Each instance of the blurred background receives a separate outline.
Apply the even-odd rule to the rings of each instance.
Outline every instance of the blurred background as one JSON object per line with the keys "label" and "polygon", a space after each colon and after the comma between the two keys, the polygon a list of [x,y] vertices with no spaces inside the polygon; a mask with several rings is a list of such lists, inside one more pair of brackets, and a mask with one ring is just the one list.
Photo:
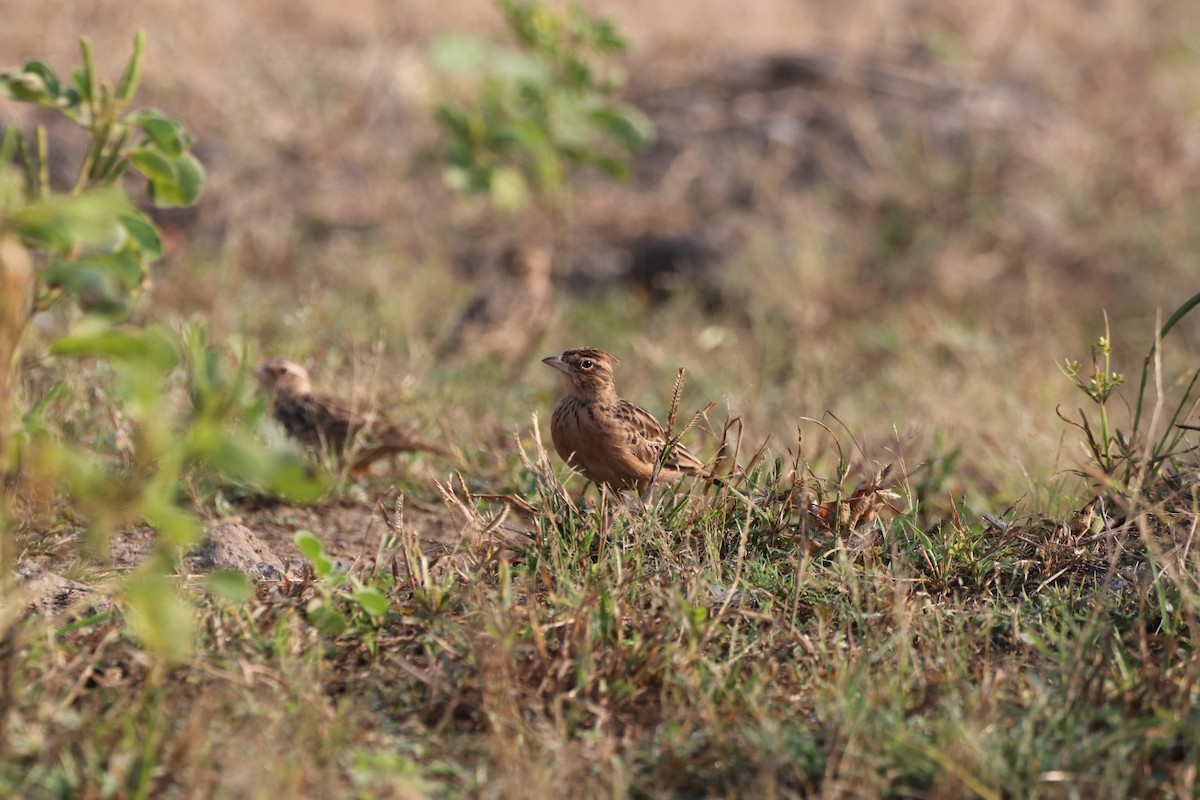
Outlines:
{"label": "blurred background", "polygon": [[[515,470],[512,435],[547,417],[558,385],[536,360],[574,346],[598,346],[621,357],[621,391],[664,418],[676,368],[689,369],[682,412],[717,401],[693,448],[708,457],[726,418],[742,416],[752,448],[768,436],[775,454],[795,453],[801,417],[823,419],[861,463],[926,463],[927,490],[990,506],[1015,502],[1043,512],[1071,506],[1083,491],[1068,472],[1083,460],[1078,433],[1057,417],[1086,403],[1058,366],[1068,357],[1087,362],[1107,316],[1130,403],[1155,327],[1198,289],[1200,241],[1200,4],[1177,0],[826,2],[819,0],[688,1],[595,0],[586,9],[610,18],[629,39],[623,97],[655,123],[657,139],[634,158],[632,179],[620,184],[583,170],[572,183],[569,208],[552,234],[529,213],[515,218],[446,188],[433,109],[451,90],[430,56],[437,40],[453,32],[504,39],[502,17],[488,0],[378,1],[7,0],[0,35],[0,69],[37,57],[64,73],[78,63],[78,37],[91,37],[100,75],[118,76],[138,28],[148,37],[139,103],[158,107],[187,124],[209,177],[198,208],[161,215],[172,252],[157,268],[143,315],[171,321],[203,316],[215,338],[251,341],[260,353],[295,357],[311,367],[318,386],[359,386],[464,447],[478,471],[506,480]],[[498,252],[524,238],[551,249],[555,314],[528,363],[503,368],[478,352],[442,349],[462,308],[498,269]],[[1200,354],[1200,324],[1186,319],[1164,347],[1164,391],[1189,378]],[[834,452],[830,435],[804,422],[803,449],[810,458]],[[29,126],[43,120],[37,111],[0,100],[0,114]]]}

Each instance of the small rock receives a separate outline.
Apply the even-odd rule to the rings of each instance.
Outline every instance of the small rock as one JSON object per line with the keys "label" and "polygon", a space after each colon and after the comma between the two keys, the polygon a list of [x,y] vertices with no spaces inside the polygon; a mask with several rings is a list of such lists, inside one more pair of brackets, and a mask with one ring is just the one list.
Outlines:
{"label": "small rock", "polygon": [[111,598],[97,592],[87,585],[44,571],[37,567],[26,564],[19,564],[16,570],[19,581],[18,592],[25,594],[23,599],[26,604],[26,613],[40,613],[52,616],[58,616],[75,607],[86,603],[98,611],[110,610],[113,606]]}
{"label": "small rock", "polygon": [[239,570],[255,580],[279,580],[286,570],[282,560],[246,526],[238,524],[223,523],[212,526],[208,531],[203,542],[186,557],[185,562],[189,569],[198,572],[205,572],[221,569],[232,569]]}

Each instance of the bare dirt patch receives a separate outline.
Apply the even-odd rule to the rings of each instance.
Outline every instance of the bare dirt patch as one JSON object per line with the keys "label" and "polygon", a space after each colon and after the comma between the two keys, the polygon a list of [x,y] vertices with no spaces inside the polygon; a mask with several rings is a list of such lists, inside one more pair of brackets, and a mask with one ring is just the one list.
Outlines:
{"label": "bare dirt patch", "polygon": [[[249,510],[240,515],[239,521],[248,527],[284,561],[302,556],[293,542],[298,530],[310,530],[322,540],[327,554],[348,564],[374,556],[383,538],[388,532],[387,525],[376,505],[351,501],[333,502],[317,506],[301,507],[278,505]],[[405,508],[405,523],[417,536],[427,550],[434,551],[453,547],[461,539],[462,527],[443,510],[429,506]]]}

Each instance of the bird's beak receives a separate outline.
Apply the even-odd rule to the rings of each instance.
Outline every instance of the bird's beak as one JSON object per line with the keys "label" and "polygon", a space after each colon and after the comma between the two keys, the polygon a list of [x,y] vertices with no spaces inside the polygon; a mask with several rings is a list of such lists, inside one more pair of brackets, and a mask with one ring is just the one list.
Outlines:
{"label": "bird's beak", "polygon": [[266,383],[269,381],[269,377],[266,363],[264,362],[256,365],[253,369],[253,373],[256,379],[261,383]]}
{"label": "bird's beak", "polygon": [[542,363],[546,364],[561,372],[567,373],[570,369],[560,356],[553,356],[542,359]]}

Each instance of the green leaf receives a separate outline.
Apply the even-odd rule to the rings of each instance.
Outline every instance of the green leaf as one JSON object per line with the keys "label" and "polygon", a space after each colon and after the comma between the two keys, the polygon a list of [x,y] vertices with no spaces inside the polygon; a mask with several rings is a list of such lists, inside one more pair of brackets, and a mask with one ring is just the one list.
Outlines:
{"label": "green leaf", "polygon": [[161,152],[155,147],[144,144],[129,152],[129,159],[136,169],[148,178],[153,183],[173,184],[178,178],[174,160]]}
{"label": "green leaf", "polygon": [[177,157],[169,157],[149,145],[144,145],[130,153],[130,162],[150,180],[149,195],[152,203],[160,207],[191,205],[197,200],[202,190],[204,179],[203,166],[189,152]]}
{"label": "green leaf", "polygon": [[348,629],[348,621],[345,616],[322,598],[315,598],[307,605],[307,617],[309,622],[320,631],[333,635],[340,635]]}
{"label": "green leaf", "polygon": [[270,469],[266,477],[267,489],[295,503],[310,503],[321,497],[328,489],[329,480],[327,475],[315,472],[308,460],[294,450],[275,452],[272,456]]}
{"label": "green leaf", "polygon": [[315,559],[324,557],[324,550],[323,545],[318,537],[312,532],[308,530],[302,529],[297,531],[294,537],[294,541],[297,547],[303,555],[311,561]]}
{"label": "green leaf", "polygon": [[136,362],[154,369],[163,375],[169,373],[179,361],[178,349],[170,336],[155,327],[139,330],[116,329],[93,320],[82,323],[71,333],[55,340],[51,345],[51,352],[58,355],[86,355],[103,356],[117,361]]}
{"label": "green leaf", "polygon": [[207,576],[206,581],[210,590],[227,600],[236,604],[242,604],[248,601],[254,595],[254,586],[252,581],[243,573],[237,570],[228,569],[214,571]]}
{"label": "green leaf", "polygon": [[53,70],[48,65],[41,61],[35,60],[31,60],[24,65],[24,73],[36,75],[41,79],[46,87],[47,93],[50,97],[57,97],[61,85],[59,80]]}
{"label": "green leaf", "polygon": [[134,299],[130,289],[118,276],[101,264],[86,261],[76,262],[59,259],[51,263],[43,272],[43,278],[47,287],[65,289],[74,297],[84,311],[113,319],[122,319],[133,311]]}
{"label": "green leaf", "polygon": [[[79,104],[80,94],[74,87],[63,86],[51,68],[41,61],[31,61],[26,64],[22,73],[9,73],[7,77],[16,77],[18,94],[23,90],[34,90],[37,96],[14,96],[14,99],[37,102],[43,106],[53,108],[70,108]],[[40,91],[35,90],[39,82],[41,86]],[[0,82],[4,81],[6,76],[0,76]]]}
{"label": "green leaf", "polygon": [[135,243],[144,257],[149,260],[155,260],[163,256],[164,248],[157,227],[148,216],[135,208],[129,207],[119,215],[119,219],[126,232]]}
{"label": "green leaf", "polygon": [[187,206],[196,203],[202,191],[205,178],[205,174],[202,164],[189,153],[180,157],[176,163],[177,172],[179,176],[174,204]]}
{"label": "green leaf", "polygon": [[[18,150],[23,143],[20,129],[15,125],[5,125],[3,129],[3,134],[0,138],[0,164],[9,165],[16,161]],[[17,172],[6,167],[0,170],[0,204],[7,207],[16,200],[15,194],[10,200],[9,195],[10,191],[9,186],[16,183],[15,177]]]}
{"label": "green leaf", "polygon": [[335,570],[333,562],[327,557],[323,555],[311,561],[315,575],[320,578],[327,578],[332,576]]}
{"label": "green leaf", "polygon": [[81,68],[73,70],[72,75],[72,83],[79,95],[81,101],[86,102],[90,100],[88,79],[86,70]]}
{"label": "green leaf", "polygon": [[597,108],[591,112],[591,119],[607,133],[615,138],[630,150],[640,149],[653,140],[655,133],[653,123],[639,111],[629,106],[607,107]]}
{"label": "green leaf", "polygon": [[253,481],[260,480],[266,476],[271,466],[269,454],[247,433],[222,424],[222,420],[202,417],[195,421],[188,433],[188,449],[195,456],[205,461],[230,477],[241,478]]}
{"label": "green leaf", "polygon": [[129,103],[135,93],[140,77],[144,53],[145,35],[142,30],[138,30],[135,35],[133,52],[118,84],[116,94],[118,100],[123,103]]}
{"label": "green leaf", "polygon": [[138,253],[132,247],[117,252],[88,254],[75,261],[67,261],[60,259],[54,263],[89,267],[105,273],[116,279],[125,290],[132,292],[141,288],[146,273]]}
{"label": "green leaf", "polygon": [[386,613],[388,609],[388,602],[386,598],[376,587],[364,586],[356,590],[353,594],[354,600],[369,614],[373,616],[380,616]]}
{"label": "green leaf", "polygon": [[[320,479],[306,459],[293,449],[267,449],[248,431],[219,419],[205,418],[201,409],[200,416],[195,420],[187,434],[187,448],[191,456],[207,463],[229,477],[268,489],[274,493],[297,502],[310,502],[318,498],[326,489],[326,482]],[[214,408],[221,398],[206,401],[202,398],[198,409]],[[209,392],[228,390],[209,388]]]}
{"label": "green leaf", "polygon": [[188,547],[200,541],[203,537],[203,527],[197,519],[165,498],[161,498],[150,494],[143,497],[142,512],[147,524],[154,528],[168,541],[180,547]]}
{"label": "green leaf", "polygon": [[598,18],[593,20],[588,37],[600,52],[607,53],[624,52],[628,47],[628,41],[610,20],[603,18]]}
{"label": "green leaf", "polygon": [[111,187],[91,190],[75,196],[58,196],[29,205],[10,214],[7,221],[27,245],[35,248],[65,250],[88,247],[110,249],[119,243],[120,215],[131,207],[119,188]]}
{"label": "green leaf", "polygon": [[76,82],[82,99],[89,103],[94,103],[97,99],[97,84],[90,41],[87,37],[80,37],[81,56],[84,63],[82,69],[76,71]]}
{"label": "green leaf", "polygon": [[459,137],[464,137],[469,127],[466,116],[463,112],[445,105],[438,105],[435,110],[435,118],[449,134]]}
{"label": "green leaf", "polygon": [[164,575],[141,573],[126,579],[123,586],[129,624],[133,631],[148,649],[157,653],[171,662],[178,663],[186,661],[192,655],[193,635],[191,609],[180,597],[173,583]]}
{"label": "green leaf", "polygon": [[0,73],[0,87],[3,91],[4,95],[11,99],[24,102],[41,102],[49,96],[49,90],[43,77],[35,73],[27,72]]}
{"label": "green leaf", "polygon": [[628,179],[631,174],[631,169],[629,163],[622,159],[612,156],[602,155],[595,158],[594,162],[598,169],[599,169],[607,175],[616,179],[623,180]]}
{"label": "green leaf", "polygon": [[134,123],[143,130],[158,149],[166,156],[176,158],[184,154],[191,144],[191,140],[182,124],[152,107],[138,111],[134,118]]}

